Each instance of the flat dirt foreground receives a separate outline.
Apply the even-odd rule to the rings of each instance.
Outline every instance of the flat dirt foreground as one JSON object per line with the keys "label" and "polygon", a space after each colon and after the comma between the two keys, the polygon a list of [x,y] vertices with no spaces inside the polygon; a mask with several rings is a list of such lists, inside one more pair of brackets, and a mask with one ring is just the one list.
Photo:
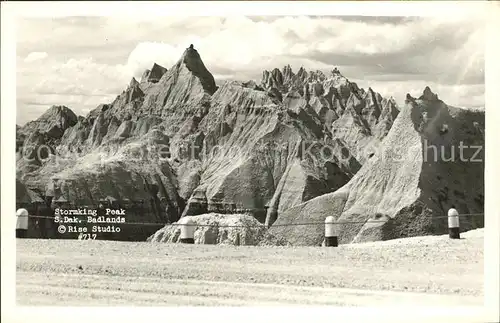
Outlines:
{"label": "flat dirt foreground", "polygon": [[345,245],[336,248],[314,247],[269,247],[163,244],[159,243],[63,240],[17,240],[17,305],[91,306],[122,305],[164,306],[173,305],[294,305],[381,306],[413,305],[434,306],[456,306],[479,305],[483,304],[483,246],[484,230],[465,232],[460,240],[452,240],[445,236],[416,237],[382,242]]}

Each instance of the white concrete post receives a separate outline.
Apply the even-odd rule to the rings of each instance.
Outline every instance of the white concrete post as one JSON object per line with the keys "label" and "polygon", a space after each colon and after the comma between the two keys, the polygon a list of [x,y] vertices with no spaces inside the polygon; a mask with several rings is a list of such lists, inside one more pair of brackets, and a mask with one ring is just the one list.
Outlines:
{"label": "white concrete post", "polygon": [[16,211],[16,238],[25,238],[27,237],[29,214],[27,210],[23,208],[21,208]]}
{"label": "white concrete post", "polygon": [[195,224],[193,220],[192,220],[190,216],[188,216],[181,218],[178,222],[181,226],[180,243],[194,244],[194,238]]}
{"label": "white concrete post", "polygon": [[460,233],[459,218],[459,214],[456,209],[452,208],[448,210],[448,219],[449,237],[452,239],[460,239]]}
{"label": "white concrete post", "polygon": [[339,224],[335,223],[335,220],[333,216],[327,216],[325,220],[325,247],[337,247],[338,245],[338,225]]}

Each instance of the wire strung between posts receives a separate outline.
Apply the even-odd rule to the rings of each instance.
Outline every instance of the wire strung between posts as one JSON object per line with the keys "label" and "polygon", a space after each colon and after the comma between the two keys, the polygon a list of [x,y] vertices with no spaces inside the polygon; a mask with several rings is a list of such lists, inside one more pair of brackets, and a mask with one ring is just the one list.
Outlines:
{"label": "wire strung between posts", "polygon": [[[191,224],[173,223],[169,224],[163,223],[139,222],[121,222],[119,223],[108,222],[104,223],[100,223],[98,224],[115,225],[132,225],[155,226],[183,226],[206,227],[235,228],[264,227],[264,224],[255,225],[251,224],[247,225],[236,225],[202,224]],[[304,226],[313,225],[324,225],[324,222],[304,222],[302,223],[274,224],[270,227]],[[379,223],[385,223],[388,221],[376,220],[370,221],[370,219],[363,221],[345,221],[335,222],[334,224],[340,225],[345,224],[356,224]],[[40,218],[53,219],[56,217],[45,216],[27,215],[21,215],[18,217]],[[470,213],[468,214],[460,214],[459,217],[484,216],[484,213]],[[424,216],[424,218],[438,219],[443,218],[448,218],[448,216]],[[85,222],[91,224],[96,224],[91,222]]]}

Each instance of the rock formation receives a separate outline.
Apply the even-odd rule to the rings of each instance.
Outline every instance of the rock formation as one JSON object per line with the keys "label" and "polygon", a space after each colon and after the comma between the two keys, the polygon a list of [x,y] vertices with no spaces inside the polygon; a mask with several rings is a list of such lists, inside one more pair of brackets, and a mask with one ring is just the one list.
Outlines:
{"label": "rock formation", "polygon": [[[419,99],[408,98],[405,105],[376,153],[363,166],[349,182],[337,191],[316,198],[291,208],[280,214],[276,223],[282,224],[310,221],[322,222],[326,216],[333,216],[340,222],[348,222],[340,226],[340,242],[345,243],[379,240],[429,234],[444,234],[447,229],[446,211],[453,205],[463,213],[482,213],[484,209],[484,132],[484,113],[451,107],[443,102],[427,87]],[[324,226],[320,225],[315,227],[271,227],[270,232],[278,237],[286,238],[293,245],[316,245],[322,243]],[[483,217],[460,218],[462,231],[483,226]],[[464,146],[462,155],[459,150],[460,145]]]}
{"label": "rock formation", "polygon": [[76,124],[77,120],[77,116],[68,107],[62,106],[53,106],[35,121],[28,122],[26,125],[18,129],[19,133],[25,135],[37,131],[44,136],[51,139],[56,140],[60,139],[65,131]]}
{"label": "rock formation", "polygon": [[[262,80],[245,82],[229,81],[218,87],[195,48],[189,45],[178,61],[168,70],[156,64],[145,71],[139,83],[134,77],[125,89],[113,102],[99,105],[86,116],[77,116],[66,107],[52,107],[40,118],[17,129],[17,177],[21,183],[40,195],[64,200],[73,205],[96,206],[109,196],[128,208],[127,221],[171,223],[186,215],[199,216],[206,213],[250,215],[273,231],[273,224],[315,219],[320,216],[307,211],[309,207],[321,209],[321,217],[329,210],[349,219],[377,212],[396,219],[395,214],[412,205],[417,199],[427,205],[421,212],[437,212],[439,202],[430,202],[437,183],[427,184],[426,173],[455,171],[462,166],[426,166],[417,159],[408,164],[390,164],[376,157],[382,148],[395,146],[398,140],[414,144],[429,134],[429,141],[449,143],[460,138],[462,124],[468,124],[469,112],[447,107],[428,89],[419,100],[411,98],[401,114],[393,99],[384,98],[370,88],[365,91],[344,77],[336,68],[327,75],[320,71],[308,71],[301,67],[295,74],[290,66],[263,72]],[[123,239],[144,240],[155,231],[130,227]],[[473,116],[477,123],[469,137],[482,141],[477,131],[484,128],[481,114]],[[353,229],[342,241],[362,240],[367,235]],[[303,240],[290,238],[290,243],[318,243],[319,237]],[[312,228],[298,227],[290,229],[309,234]],[[280,239],[288,239],[283,230],[275,230]],[[430,226],[423,226],[414,233],[424,232]],[[482,190],[482,184],[476,180],[478,191]],[[372,233],[383,239],[389,236]],[[465,174],[459,181],[467,180]]]}
{"label": "rock formation", "polygon": [[[197,227],[194,233],[194,239],[196,244],[206,244],[245,245],[249,246],[262,245],[287,245],[287,241],[277,239],[268,233],[267,228],[256,220],[253,216],[244,214],[222,214],[210,213],[193,217],[194,223]],[[181,227],[176,223],[166,226],[147,239],[148,241],[155,242],[179,243]]]}

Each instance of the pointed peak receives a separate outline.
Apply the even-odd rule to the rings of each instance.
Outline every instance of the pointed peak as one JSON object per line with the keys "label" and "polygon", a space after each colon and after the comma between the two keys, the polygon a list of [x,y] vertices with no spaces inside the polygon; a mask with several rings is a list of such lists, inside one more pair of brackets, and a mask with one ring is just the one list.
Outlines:
{"label": "pointed peak", "polygon": [[136,98],[143,97],[144,95],[143,91],[142,91],[138,85],[139,85],[139,83],[135,83],[137,84],[133,86],[130,86],[127,92],[127,102],[130,102],[136,99]]}
{"label": "pointed peak", "polygon": [[56,116],[68,117],[76,120],[77,117],[75,113],[69,108],[63,105],[53,105],[38,119],[43,118]]}
{"label": "pointed peak", "polygon": [[129,87],[135,87],[139,85],[139,82],[134,78],[136,77],[132,77],[132,78],[129,84]]}
{"label": "pointed peak", "polygon": [[186,58],[186,57],[197,58],[201,60],[201,58],[197,50],[195,49],[193,44],[190,44],[189,47],[187,47],[183,53],[179,62],[184,62],[185,64]]}
{"label": "pointed peak", "polygon": [[157,83],[161,78],[167,71],[167,69],[160,65],[156,63],[154,63],[150,71],[147,76],[147,81],[154,83]]}
{"label": "pointed peak", "polygon": [[416,99],[409,94],[411,93],[407,93],[406,96],[405,101],[408,102],[414,102],[415,100]]}
{"label": "pointed peak", "polygon": [[147,82],[149,75],[151,71],[150,69],[146,69],[142,75],[141,78],[141,82]]}
{"label": "pointed peak", "polygon": [[318,79],[322,80],[326,79],[326,77],[322,70],[317,70],[315,71],[311,71],[310,76],[311,78],[316,80]]}
{"label": "pointed peak", "polygon": [[205,66],[198,51],[194,48],[193,44],[189,44],[191,45],[185,50],[180,59],[176,64],[176,68],[181,68],[184,66],[195,76],[201,81],[204,91],[209,94],[212,95],[217,89],[213,75],[211,74]]}
{"label": "pointed peak", "polygon": [[65,111],[70,110],[69,108],[63,105],[52,105],[49,109],[49,111],[56,112],[60,113],[61,112]]}
{"label": "pointed peak", "polygon": [[343,78],[347,80],[347,78],[342,74],[338,68],[339,67],[334,67],[332,71],[331,69],[331,76],[335,78],[335,77],[338,78]]}
{"label": "pointed peak", "polygon": [[167,69],[160,65],[155,62],[152,67],[151,70],[152,71],[160,69],[161,70],[167,70]]}
{"label": "pointed peak", "polygon": [[282,73],[285,78],[290,79],[294,74],[292,69],[290,65],[291,64],[287,64],[287,65],[283,67]]}
{"label": "pointed peak", "polygon": [[350,81],[341,73],[337,67],[336,67],[332,70],[331,71],[329,77],[331,79],[336,80],[336,82],[341,82],[350,83]]}
{"label": "pointed peak", "polygon": [[422,95],[419,99],[423,100],[434,101],[439,100],[437,94],[433,93],[429,86],[426,86],[424,90]]}
{"label": "pointed peak", "polygon": [[67,121],[71,126],[77,123],[77,115],[69,108],[63,105],[52,105],[51,107],[44,112],[41,116],[36,119],[36,121],[59,120],[63,119]]}
{"label": "pointed peak", "polygon": [[159,72],[163,74],[168,70],[166,68],[156,63],[154,63],[150,71],[151,73],[151,74]]}

